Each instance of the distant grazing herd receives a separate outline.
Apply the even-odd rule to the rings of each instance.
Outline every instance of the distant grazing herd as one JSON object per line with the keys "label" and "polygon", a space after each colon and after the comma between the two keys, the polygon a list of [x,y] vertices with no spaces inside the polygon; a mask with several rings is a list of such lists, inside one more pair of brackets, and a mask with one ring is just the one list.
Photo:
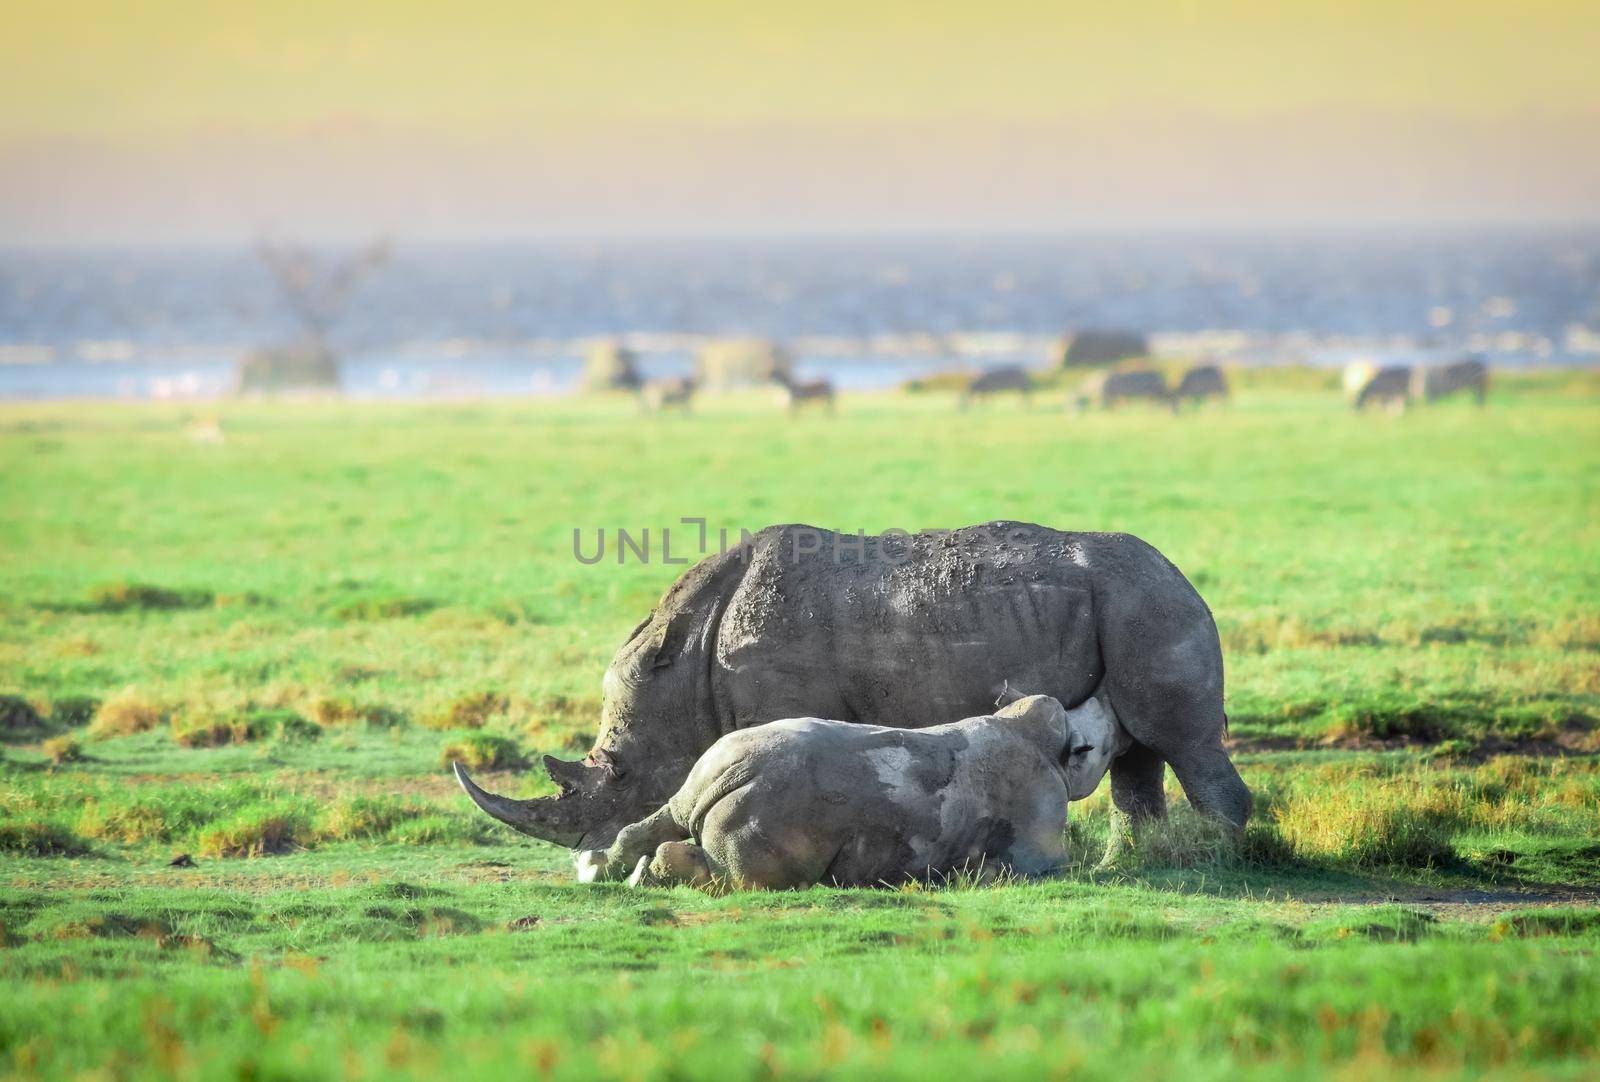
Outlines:
{"label": "distant grazing herd", "polygon": [[1355,409],[1361,410],[1370,405],[1402,410],[1410,403],[1431,402],[1458,392],[1471,392],[1480,406],[1485,403],[1490,375],[1487,366],[1480,360],[1468,359],[1439,367],[1379,366],[1368,363],[1352,364],[1345,369],[1344,387]]}
{"label": "distant grazing herd", "polygon": [[[793,375],[792,359],[782,347],[762,339],[737,339],[713,343],[696,355],[693,375],[646,381],[640,374],[635,354],[616,342],[603,343],[591,350],[584,365],[587,389],[632,392],[645,412],[689,411],[699,390],[774,385],[780,392],[789,415],[812,405],[832,414],[838,393],[827,377],[799,381]],[[1127,402],[1155,403],[1176,413],[1211,400],[1227,403],[1231,392],[1225,371],[1215,363],[1198,364],[1186,369],[1174,384],[1155,367],[1125,367],[1138,356],[1108,358],[1115,365],[1089,374],[1068,401],[1081,411],[1095,406],[1109,411]],[[1368,363],[1351,364],[1344,372],[1344,389],[1351,404],[1358,412],[1374,405],[1398,412],[1410,404],[1430,402],[1458,392],[1471,392],[1481,406],[1485,399],[1490,374],[1481,360],[1468,359],[1441,366],[1378,366]],[[1016,394],[1026,404],[1039,387],[1030,371],[1020,365],[1007,365],[972,374],[958,388],[957,407],[964,410],[1000,395]],[[1074,358],[1070,349],[1065,351],[1066,364],[1107,363],[1107,359]],[[1117,340],[1116,348],[1134,348]]]}

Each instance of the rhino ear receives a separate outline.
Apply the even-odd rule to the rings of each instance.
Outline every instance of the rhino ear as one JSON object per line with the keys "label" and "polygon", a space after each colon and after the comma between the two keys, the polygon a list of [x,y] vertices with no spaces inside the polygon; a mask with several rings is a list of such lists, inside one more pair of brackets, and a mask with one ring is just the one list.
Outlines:
{"label": "rhino ear", "polygon": [[671,651],[670,643],[674,640],[671,627],[676,618],[663,621],[658,620],[659,608],[654,608],[627,634],[623,647],[631,656],[640,660],[641,667],[660,668],[671,663],[677,651]]}
{"label": "rhino ear", "polygon": [[669,666],[679,659],[685,652],[693,636],[696,622],[693,614],[680,611],[668,618],[661,629],[651,666],[657,669]]}
{"label": "rhino ear", "polygon": [[624,646],[631,643],[648,627],[654,618],[655,611],[653,608],[650,613],[631,630],[625,640]]}
{"label": "rhino ear", "polygon": [[1009,684],[1009,680],[1004,680],[996,697],[994,706],[998,709],[1002,709],[1013,704],[1021,699],[1027,697],[1025,693],[1014,688]]}

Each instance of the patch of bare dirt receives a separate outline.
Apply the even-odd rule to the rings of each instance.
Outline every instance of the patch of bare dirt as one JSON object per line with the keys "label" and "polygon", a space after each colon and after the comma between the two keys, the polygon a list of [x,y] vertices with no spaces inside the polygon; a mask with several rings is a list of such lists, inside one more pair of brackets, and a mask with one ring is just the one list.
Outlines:
{"label": "patch of bare dirt", "polygon": [[1442,919],[1473,922],[1490,922],[1506,912],[1534,908],[1546,908],[1576,905],[1600,905],[1600,891],[1574,887],[1533,892],[1460,890],[1423,891],[1414,894],[1398,893],[1381,896],[1357,896],[1322,900],[1319,905],[1347,907],[1365,905],[1376,906],[1398,904],[1427,912]]}
{"label": "patch of bare dirt", "polygon": [[1224,742],[1230,753],[1287,751],[1382,751],[1439,747],[1443,744],[1453,745],[1451,757],[1462,761],[1480,762],[1497,755],[1517,755],[1533,757],[1562,757],[1591,756],[1597,753],[1597,730],[1586,724],[1570,724],[1553,738],[1530,738],[1510,740],[1490,737],[1475,742],[1454,738],[1443,741],[1410,736],[1379,738],[1357,734],[1317,739],[1304,736],[1268,736],[1252,738],[1228,738]]}

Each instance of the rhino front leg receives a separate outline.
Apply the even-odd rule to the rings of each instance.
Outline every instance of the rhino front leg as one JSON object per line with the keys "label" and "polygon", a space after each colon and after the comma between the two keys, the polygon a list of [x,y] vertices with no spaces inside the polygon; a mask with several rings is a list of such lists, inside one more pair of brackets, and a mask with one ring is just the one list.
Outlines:
{"label": "rhino front leg", "polygon": [[1114,864],[1135,839],[1140,828],[1149,820],[1164,818],[1167,812],[1164,779],[1166,763],[1159,754],[1144,745],[1134,742],[1125,753],[1113,760],[1111,768],[1112,806],[1107,844],[1100,866],[1104,868]]}
{"label": "rhino front leg", "polygon": [[626,879],[642,859],[648,860],[663,843],[683,840],[691,833],[674,818],[670,802],[653,814],[622,829],[611,846],[604,850],[586,850],[578,852],[575,857],[579,882],[588,883],[600,881]]}

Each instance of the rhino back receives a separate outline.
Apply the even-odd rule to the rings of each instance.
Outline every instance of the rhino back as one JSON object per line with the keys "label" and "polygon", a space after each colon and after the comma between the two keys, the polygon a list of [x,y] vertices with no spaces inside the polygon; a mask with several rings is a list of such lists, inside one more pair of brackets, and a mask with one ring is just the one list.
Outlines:
{"label": "rhino back", "polygon": [[1073,534],[1004,521],[942,535],[914,534],[900,547],[883,538],[868,538],[862,554],[855,539],[819,530],[816,552],[797,545],[791,528],[763,531],[719,626],[714,673],[720,684],[718,698],[740,726],[800,713],[895,726],[935,724],[985,712],[1004,685],[1076,704],[1091,692],[1101,676],[1095,621],[1094,560],[1109,535]]}

